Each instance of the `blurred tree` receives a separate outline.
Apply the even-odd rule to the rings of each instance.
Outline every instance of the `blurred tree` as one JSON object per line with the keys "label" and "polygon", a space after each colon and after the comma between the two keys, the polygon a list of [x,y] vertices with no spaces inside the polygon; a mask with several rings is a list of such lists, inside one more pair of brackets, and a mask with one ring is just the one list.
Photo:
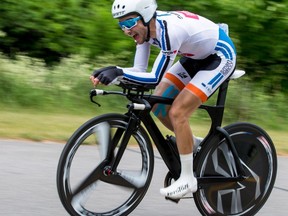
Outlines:
{"label": "blurred tree", "polygon": [[[131,54],[125,55],[127,64],[133,62],[134,42],[124,35],[111,15],[111,5],[114,0],[51,0],[47,1],[33,0],[24,0],[20,1],[10,0],[2,0],[0,4],[0,50],[12,57],[19,52],[25,53],[30,56],[44,59],[48,65],[72,54],[83,54],[92,59],[106,53],[118,54],[123,58],[122,51],[131,51]],[[158,0],[159,10],[189,10],[204,16],[216,22],[227,22],[230,27],[230,34],[236,45],[238,53],[238,66],[246,70],[255,81],[261,81],[273,89],[288,89],[287,65],[288,61],[287,49],[288,45],[288,0],[240,0],[236,2],[232,0],[187,1],[179,0],[170,1],[164,0]]]}
{"label": "blurred tree", "polygon": [[115,34],[113,34],[112,21],[110,10],[111,1],[107,0],[97,1],[77,0],[51,0],[47,1],[33,0],[24,0],[20,1],[10,0],[2,0],[0,10],[0,50],[11,57],[20,52],[25,53],[30,56],[44,59],[47,64],[60,61],[62,57],[66,57],[71,54],[80,53],[84,53],[93,58],[100,53],[109,52],[113,50],[116,41]]}
{"label": "blurred tree", "polygon": [[237,4],[229,4],[230,0],[223,0],[216,5],[219,7],[219,15],[228,22],[231,29],[231,33],[237,46],[239,58],[238,65],[245,69],[250,76],[255,81],[262,81],[269,89],[288,90],[288,78],[287,74],[288,66],[288,56],[287,52],[288,40],[288,7],[287,9],[288,1],[286,0],[267,1],[265,0],[241,0],[237,1]]}

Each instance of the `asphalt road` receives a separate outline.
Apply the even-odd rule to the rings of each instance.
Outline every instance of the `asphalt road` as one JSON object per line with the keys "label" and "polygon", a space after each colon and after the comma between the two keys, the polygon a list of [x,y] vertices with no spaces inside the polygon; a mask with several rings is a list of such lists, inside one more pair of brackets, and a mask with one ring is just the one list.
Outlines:
{"label": "asphalt road", "polygon": [[[57,194],[56,183],[56,172],[58,160],[64,145],[56,143],[44,143],[24,141],[4,140],[0,140],[0,215],[11,216],[52,216],[64,216],[68,215],[62,206]],[[159,193],[159,189],[163,184],[163,180],[166,174],[167,169],[160,158],[156,157],[155,162],[154,176],[147,194],[139,206],[130,214],[140,216],[149,215],[153,216],[163,215],[167,216],[178,215],[184,216],[189,215],[195,216],[200,215],[194,203],[193,199],[182,200],[177,204],[165,200]],[[286,216],[288,211],[288,157],[278,157],[278,174],[275,186],[270,197],[265,205],[257,215],[265,216],[272,215]]]}

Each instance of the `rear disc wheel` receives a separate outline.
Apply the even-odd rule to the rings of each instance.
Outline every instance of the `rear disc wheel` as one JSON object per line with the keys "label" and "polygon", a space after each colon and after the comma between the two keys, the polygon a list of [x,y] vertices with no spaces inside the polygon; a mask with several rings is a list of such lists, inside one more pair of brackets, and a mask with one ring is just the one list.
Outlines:
{"label": "rear disc wheel", "polygon": [[[273,188],[276,176],[277,168],[277,158],[275,149],[272,141],[265,131],[257,126],[247,123],[235,123],[224,128],[229,133],[234,144],[247,178],[241,181],[234,182],[212,183],[206,183],[200,186],[200,189],[194,194],[196,206],[203,215],[243,215],[250,216],[256,214],[264,204],[268,198]],[[211,176],[228,177],[237,177],[238,173],[233,155],[229,148],[225,139],[217,137],[208,144],[211,147],[203,148],[203,152],[198,156],[197,160],[196,173],[198,177],[207,177]]]}

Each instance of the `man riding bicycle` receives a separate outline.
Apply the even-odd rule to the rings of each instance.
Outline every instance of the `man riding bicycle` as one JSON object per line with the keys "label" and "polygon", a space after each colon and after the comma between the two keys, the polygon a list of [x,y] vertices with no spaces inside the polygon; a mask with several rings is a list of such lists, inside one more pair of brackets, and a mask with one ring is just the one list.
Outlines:
{"label": "man riding bicycle", "polygon": [[[119,19],[119,25],[125,34],[133,38],[136,44],[136,50],[133,68],[124,68],[113,66],[104,68],[94,71],[90,78],[94,85],[101,83],[106,85],[114,81],[117,77],[122,76],[128,80],[139,83],[153,84],[157,85],[154,94],[165,97],[176,98],[171,106],[165,106],[162,104],[158,104],[153,107],[153,112],[165,126],[175,133],[178,150],[180,155],[181,167],[181,173],[179,178],[172,184],[169,187],[160,189],[161,194],[172,199],[179,199],[189,192],[195,192],[197,189],[197,181],[193,174],[193,144],[195,143],[188,119],[200,105],[206,101],[217,89],[233,73],[236,62],[236,52],[233,43],[227,34],[218,25],[203,17],[187,11],[161,11],[157,10],[157,4],[155,0],[115,0],[112,6],[112,12],[113,18]],[[149,58],[151,45],[158,47],[160,52],[154,63],[151,73],[146,72]],[[177,55],[181,55],[180,60],[174,63],[174,61]]]}

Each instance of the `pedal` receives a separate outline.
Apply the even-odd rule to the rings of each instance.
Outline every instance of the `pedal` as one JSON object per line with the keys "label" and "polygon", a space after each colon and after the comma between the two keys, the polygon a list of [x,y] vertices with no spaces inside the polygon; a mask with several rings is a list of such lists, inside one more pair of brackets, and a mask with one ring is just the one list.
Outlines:
{"label": "pedal", "polygon": [[165,197],[165,199],[173,202],[174,203],[179,204],[177,203],[181,200],[179,199],[172,199],[168,197]]}

